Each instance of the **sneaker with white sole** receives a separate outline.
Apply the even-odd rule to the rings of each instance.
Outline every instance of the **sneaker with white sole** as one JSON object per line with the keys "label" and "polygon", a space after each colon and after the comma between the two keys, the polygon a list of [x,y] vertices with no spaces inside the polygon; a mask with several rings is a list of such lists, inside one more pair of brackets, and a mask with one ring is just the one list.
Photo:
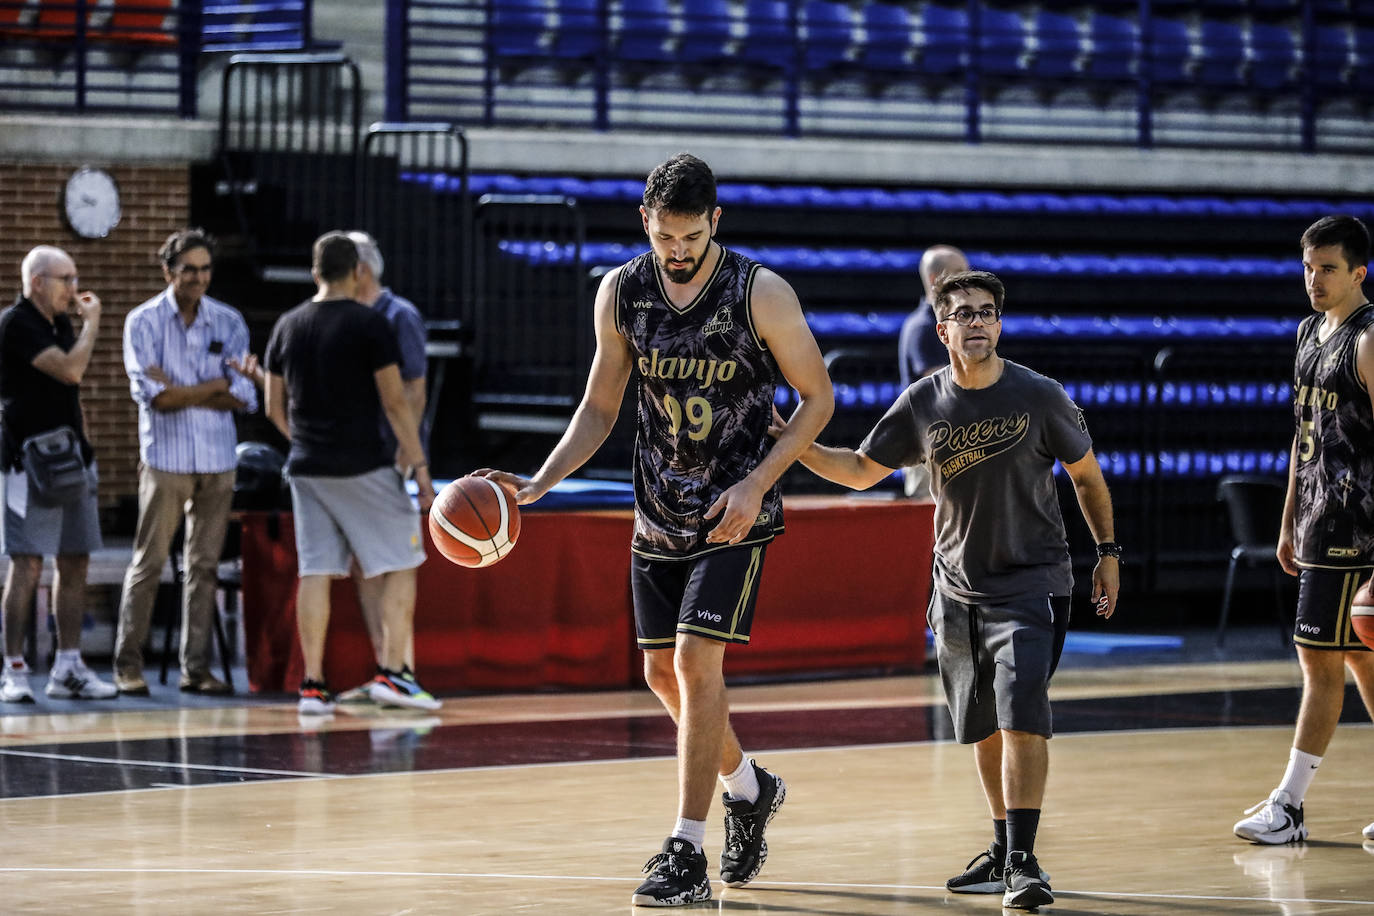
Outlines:
{"label": "sneaker with white sole", "polygon": [[1362,834],[1365,839],[1374,841],[1374,823],[1371,823],[1363,829]]}
{"label": "sneaker with white sole", "polygon": [[[963,872],[947,880],[945,889],[954,893],[981,894],[1000,894],[1006,891],[1004,851],[999,847],[991,846],[970,861]],[[1048,885],[1051,877],[1042,868],[1040,878]]]}
{"label": "sneaker with white sole", "polygon": [[723,882],[732,888],[741,886],[756,878],[767,858],[768,849],[764,834],[767,827],[785,800],[787,787],[782,779],[759,766],[751,758],[750,763],[754,770],[761,792],[754,802],[731,798],[728,794],[723,794],[725,839],[720,861],[720,875]]}
{"label": "sneaker with white sole", "polygon": [[322,716],[331,715],[335,709],[335,701],[333,695],[322,681],[317,681],[306,679],[301,682],[299,690],[298,709],[298,716]]}
{"label": "sneaker with white sole", "polygon": [[379,667],[375,676],[368,689],[369,695],[375,703],[385,706],[393,706],[431,711],[439,709],[443,705],[419,684],[410,670],[406,668],[399,672]]}
{"label": "sneaker with white sole", "polygon": [[30,668],[22,662],[17,665],[6,665],[0,673],[0,702],[13,703],[34,703],[35,699],[29,681]]}
{"label": "sneaker with white sole", "polygon": [[83,660],[79,659],[64,670],[54,669],[50,674],[44,693],[50,698],[63,699],[109,699],[118,696],[118,688],[112,683],[101,681],[86,665]]}
{"label": "sneaker with white sole", "polygon": [[1004,878],[1006,888],[1002,900],[1002,906],[1007,908],[1032,909],[1053,903],[1054,898],[1045,875],[1033,854],[1021,851],[1013,851],[1008,854]]}
{"label": "sneaker with white sole", "polygon": [[711,899],[710,883],[706,873],[707,861],[704,853],[696,852],[692,842],[676,837],[668,837],[660,852],[650,859],[642,870],[649,876],[636,890],[632,897],[632,905],[662,907],[687,905]]}
{"label": "sneaker with white sole", "polygon": [[370,688],[374,680],[370,679],[362,684],[338,693],[335,698],[336,702],[341,705],[369,705],[374,703],[370,695]]}
{"label": "sneaker with white sole", "polygon": [[1303,822],[1303,809],[1301,805],[1294,806],[1288,793],[1276,788],[1266,800],[1247,809],[1246,814],[1250,815],[1235,824],[1233,830],[1236,836],[1264,845],[1277,845],[1305,840],[1309,833]]}

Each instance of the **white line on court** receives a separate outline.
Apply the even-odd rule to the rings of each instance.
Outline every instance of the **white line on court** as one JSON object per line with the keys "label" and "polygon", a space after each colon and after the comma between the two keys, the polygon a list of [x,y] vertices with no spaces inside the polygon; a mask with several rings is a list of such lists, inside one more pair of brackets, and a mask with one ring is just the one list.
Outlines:
{"label": "white line on court", "polygon": [[305,772],[206,764],[196,764],[173,761],[157,761],[37,752],[6,748],[0,748],[0,755],[108,765],[241,773],[290,778],[300,777],[323,778],[341,778],[336,774],[317,772]]}
{"label": "white line on court", "polygon": [[[475,873],[432,871],[351,870],[333,869],[276,869],[97,867],[42,867],[0,866],[0,874],[158,874],[298,877],[419,878],[631,883],[636,878],[578,875],[550,875],[503,873]],[[1158,900],[1277,903],[1338,904],[1347,906],[1374,907],[1374,900],[1361,900],[1322,898],[1281,898],[1258,896],[1145,893],[1087,890],[1066,890],[1055,888],[1055,895]],[[944,885],[920,885],[863,883],[766,881],[751,885],[754,889],[765,890],[770,887],[789,889],[828,889],[945,892]]]}

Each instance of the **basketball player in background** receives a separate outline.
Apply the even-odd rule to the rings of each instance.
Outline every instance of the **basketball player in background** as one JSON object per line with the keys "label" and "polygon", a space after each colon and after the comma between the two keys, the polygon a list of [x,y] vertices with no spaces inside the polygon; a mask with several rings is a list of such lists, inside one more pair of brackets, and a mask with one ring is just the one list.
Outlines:
{"label": "basketball player in background", "polygon": [[[1072,569],[1052,471],[1057,460],[1069,475],[1088,526],[1098,542],[1092,597],[1099,616],[1112,616],[1118,596],[1120,546],[1115,543],[1111,499],[1081,413],[1059,383],[997,355],[1005,288],[991,272],[965,271],[946,276],[936,284],[937,331],[948,352],[949,365],[907,388],[856,450],[811,444],[799,460],[828,481],[866,490],[899,468],[923,462],[928,467],[935,506],[934,592],[928,614],[957,741],[974,744],[974,758],[994,823],[994,843],[945,885],[955,893],[1003,893],[1003,906],[1028,909],[1054,902],[1046,876],[1033,854],[1047,774],[1052,721],[1047,688],[1063,647],[1069,619]],[[784,436],[787,427],[778,416],[774,430]]]}
{"label": "basketball player in background", "polygon": [[[1374,310],[1363,291],[1371,244],[1366,226],[1354,217],[1327,216],[1308,227],[1301,239],[1305,285],[1313,312],[1298,328],[1294,380],[1294,435],[1277,557],[1286,572],[1299,578],[1294,639],[1303,676],[1303,692],[1287,767],[1278,786],[1233,827],[1235,835],[1259,844],[1282,844],[1306,839],[1303,801],[1339,722],[1345,694],[1345,669],[1351,671],[1369,715],[1374,719],[1374,656],[1352,632],[1350,613],[1353,595],[1362,580],[1367,591],[1374,566]],[[1373,822],[1362,831],[1366,839],[1374,839]]]}
{"label": "basketball player in background", "polygon": [[[634,473],[636,505],[632,553],[632,588],[639,648],[644,651],[646,680],[678,726],[679,808],[672,834],[643,868],[649,877],[633,894],[634,905],[682,906],[711,898],[703,839],[716,777],[725,785],[725,836],[720,875],[733,887],[754,879],[767,857],[764,829],[785,799],[784,781],[745,757],[730,724],[722,664],[726,645],[748,643],[765,549],[784,523],[778,479],[825,425],[833,409],[833,393],[824,364],[792,288],[777,275],[714,241],[720,216],[714,176],[705,161],[682,153],[657,166],[648,176],[640,214],[652,250],[607,273],[595,303],[596,351],[584,397],[562,439],[532,479],[490,469],[476,472],[511,488],[520,504],[532,503],[587,461],[612,431],[630,374],[637,374],[638,400]],[[787,433],[774,442],[768,432],[779,372],[801,397]]]}

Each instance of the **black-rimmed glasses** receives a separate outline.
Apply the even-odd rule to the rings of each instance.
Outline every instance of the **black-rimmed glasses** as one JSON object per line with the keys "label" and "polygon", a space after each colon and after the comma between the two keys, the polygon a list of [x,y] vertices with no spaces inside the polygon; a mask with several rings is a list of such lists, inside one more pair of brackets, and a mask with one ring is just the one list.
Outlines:
{"label": "black-rimmed glasses", "polygon": [[1000,319],[1001,310],[990,306],[976,310],[968,308],[961,308],[943,317],[941,321],[952,321],[961,326],[970,326],[975,318],[979,319],[983,325],[990,325]]}

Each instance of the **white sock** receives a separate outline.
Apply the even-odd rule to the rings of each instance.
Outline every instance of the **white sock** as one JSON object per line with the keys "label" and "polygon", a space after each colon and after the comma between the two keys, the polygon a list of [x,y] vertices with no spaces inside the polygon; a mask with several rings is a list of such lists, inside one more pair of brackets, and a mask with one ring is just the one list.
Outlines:
{"label": "white sock", "polygon": [[77,665],[80,661],[80,649],[64,649],[56,652],[53,668],[53,672],[65,671]]}
{"label": "white sock", "polygon": [[1287,792],[1295,806],[1301,806],[1306,793],[1323,758],[1303,752],[1295,747],[1290,750],[1289,762],[1282,780],[1278,787],[1279,790]]}
{"label": "white sock", "polygon": [[11,668],[23,671],[27,671],[27,666],[22,656],[14,656],[4,655],[4,668]]}
{"label": "white sock", "polygon": [[703,849],[706,826],[706,820],[693,820],[679,817],[670,835],[692,843],[696,852],[701,853]]}
{"label": "white sock", "polygon": [[742,758],[738,767],[730,774],[719,776],[721,781],[732,800],[746,800],[752,803],[757,800],[760,794],[760,788],[752,761],[747,756]]}

